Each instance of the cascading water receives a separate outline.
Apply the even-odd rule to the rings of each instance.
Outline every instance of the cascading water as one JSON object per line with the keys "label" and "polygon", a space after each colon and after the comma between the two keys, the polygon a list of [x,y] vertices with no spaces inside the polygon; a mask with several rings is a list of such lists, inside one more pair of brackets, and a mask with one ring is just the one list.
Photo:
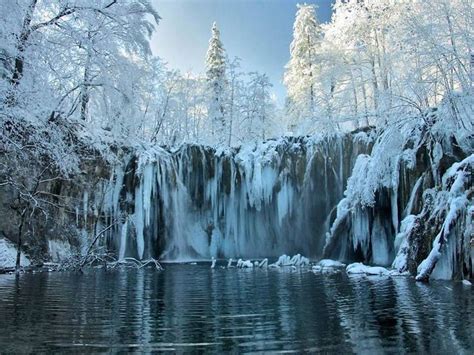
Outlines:
{"label": "cascading water", "polygon": [[109,211],[119,223],[110,241],[121,258],[129,256],[139,258],[153,257],[168,260],[182,260],[239,257],[247,258],[264,257],[275,257],[285,253],[293,254],[300,253],[312,257],[321,256],[327,233],[335,216],[335,208],[343,196],[345,185],[358,155],[370,152],[371,138],[363,132],[355,135],[344,135],[321,138],[290,138],[268,141],[258,145],[238,149],[218,150],[205,146],[185,145],[174,151],[159,149],[148,151],[130,159],[128,163],[116,171],[109,198]]}

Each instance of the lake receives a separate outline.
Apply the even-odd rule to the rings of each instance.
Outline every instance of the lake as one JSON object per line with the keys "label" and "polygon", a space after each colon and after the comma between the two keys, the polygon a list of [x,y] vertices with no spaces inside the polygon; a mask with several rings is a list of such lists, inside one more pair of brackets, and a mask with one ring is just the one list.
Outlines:
{"label": "lake", "polygon": [[88,270],[83,274],[71,272],[58,272],[15,275],[0,275],[0,352],[147,352],[162,351],[185,352],[281,352],[378,353],[385,352],[398,353],[411,352],[434,353],[472,353],[474,342],[473,288],[454,282],[417,283],[410,277],[350,277],[343,273],[328,275],[315,274],[307,269],[295,270],[290,268],[274,269],[210,269],[209,264],[167,264],[161,273],[152,269],[133,270]]}

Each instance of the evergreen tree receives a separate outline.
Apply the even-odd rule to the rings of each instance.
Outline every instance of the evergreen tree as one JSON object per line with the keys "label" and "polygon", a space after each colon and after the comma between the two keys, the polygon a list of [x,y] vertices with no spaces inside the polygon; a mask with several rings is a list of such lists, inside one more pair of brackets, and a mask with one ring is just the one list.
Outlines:
{"label": "evergreen tree", "polygon": [[293,40],[290,46],[290,60],[285,67],[284,82],[288,92],[288,112],[292,117],[291,128],[294,129],[300,127],[303,120],[313,117],[315,108],[315,89],[314,85],[316,65],[316,59],[318,47],[320,47],[323,35],[315,13],[315,6],[304,4],[298,6],[294,27]]}
{"label": "evergreen tree", "polygon": [[225,52],[220,37],[220,33],[215,22],[214,23],[212,29],[212,35],[210,40],[206,58],[206,73],[210,98],[209,102],[208,111],[209,118],[212,126],[212,138],[214,143],[224,143],[227,131],[226,126],[225,103],[226,77],[226,59]]}

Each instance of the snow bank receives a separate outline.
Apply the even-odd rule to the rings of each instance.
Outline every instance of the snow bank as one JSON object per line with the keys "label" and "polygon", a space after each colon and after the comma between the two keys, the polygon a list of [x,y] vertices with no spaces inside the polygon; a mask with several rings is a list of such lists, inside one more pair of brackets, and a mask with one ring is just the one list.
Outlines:
{"label": "snow bank", "polygon": [[390,271],[385,268],[377,266],[369,266],[365,265],[362,263],[351,263],[353,264],[349,264],[346,268],[346,272],[349,274],[357,274],[374,275],[389,276],[391,275]]}
{"label": "snow bank", "polygon": [[[9,241],[4,238],[0,238],[0,268],[8,268],[15,267],[17,251],[15,245]],[[21,266],[29,266],[30,262],[28,258],[21,252]]]}

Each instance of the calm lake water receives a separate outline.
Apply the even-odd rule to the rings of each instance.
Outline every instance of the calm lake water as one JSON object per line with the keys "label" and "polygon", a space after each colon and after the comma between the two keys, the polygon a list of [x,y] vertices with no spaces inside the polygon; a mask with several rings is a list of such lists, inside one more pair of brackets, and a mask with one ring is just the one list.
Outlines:
{"label": "calm lake water", "polygon": [[48,273],[16,275],[0,275],[0,352],[151,352],[155,351],[200,352],[276,352],[280,351],[358,353],[472,353],[474,346],[474,290],[459,283],[433,282],[428,285],[416,283],[410,278],[349,277],[344,274],[328,275],[316,275],[309,271],[267,270],[210,269],[208,265],[167,265],[165,271],[144,270],[88,271],[83,275],[76,273]]}

